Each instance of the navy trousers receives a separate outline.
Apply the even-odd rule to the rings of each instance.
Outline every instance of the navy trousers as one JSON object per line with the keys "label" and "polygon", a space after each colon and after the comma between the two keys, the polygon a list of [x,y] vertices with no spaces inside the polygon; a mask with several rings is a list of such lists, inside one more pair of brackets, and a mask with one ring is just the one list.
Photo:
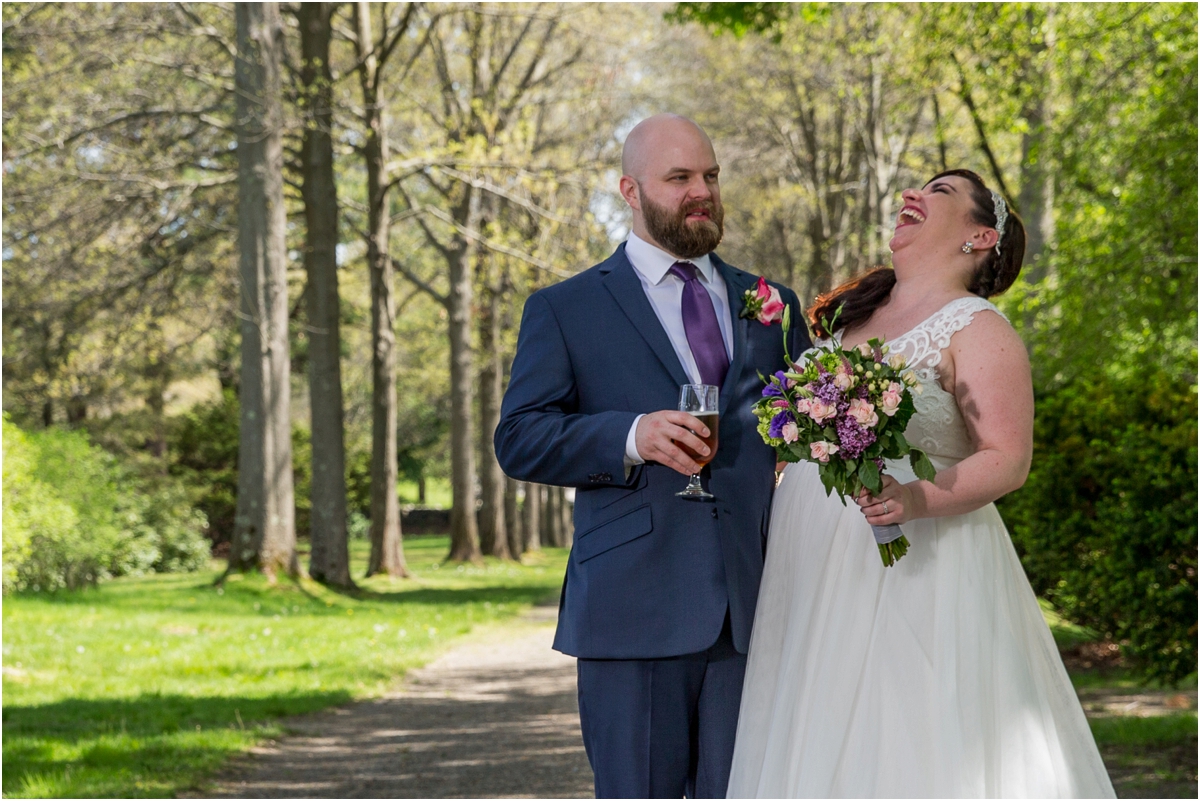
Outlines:
{"label": "navy trousers", "polygon": [[724,798],[727,789],[747,657],[734,649],[728,617],[717,641],[705,651],[666,659],[617,660],[579,659],[577,663],[580,717],[585,748],[594,773],[596,798]]}

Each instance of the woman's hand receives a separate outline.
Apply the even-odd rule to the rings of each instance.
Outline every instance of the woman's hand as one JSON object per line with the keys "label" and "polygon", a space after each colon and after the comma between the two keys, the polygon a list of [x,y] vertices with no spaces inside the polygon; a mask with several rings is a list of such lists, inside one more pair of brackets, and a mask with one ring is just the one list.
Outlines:
{"label": "woman's hand", "polygon": [[864,488],[855,499],[870,525],[879,526],[904,523],[914,519],[915,514],[913,493],[909,486],[901,483],[891,476],[883,475],[883,488],[877,497]]}

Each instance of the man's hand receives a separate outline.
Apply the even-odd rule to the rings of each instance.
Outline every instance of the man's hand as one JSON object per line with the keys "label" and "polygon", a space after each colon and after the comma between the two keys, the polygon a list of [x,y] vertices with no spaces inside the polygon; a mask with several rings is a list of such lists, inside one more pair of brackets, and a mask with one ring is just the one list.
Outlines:
{"label": "man's hand", "polygon": [[678,445],[683,444],[694,453],[704,456],[709,455],[709,449],[699,437],[708,437],[710,431],[696,417],[684,412],[667,410],[646,414],[638,421],[635,440],[638,453],[644,461],[660,463],[686,476],[698,474],[702,468]]}

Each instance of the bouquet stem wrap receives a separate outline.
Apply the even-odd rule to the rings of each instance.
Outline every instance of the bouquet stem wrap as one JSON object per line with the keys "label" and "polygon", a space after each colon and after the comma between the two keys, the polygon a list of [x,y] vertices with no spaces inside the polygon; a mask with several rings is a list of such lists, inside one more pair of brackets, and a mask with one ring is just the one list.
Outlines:
{"label": "bouquet stem wrap", "polygon": [[890,524],[885,526],[878,526],[872,525],[871,529],[880,551],[881,557],[885,566],[891,566],[908,551],[908,542],[898,524]]}

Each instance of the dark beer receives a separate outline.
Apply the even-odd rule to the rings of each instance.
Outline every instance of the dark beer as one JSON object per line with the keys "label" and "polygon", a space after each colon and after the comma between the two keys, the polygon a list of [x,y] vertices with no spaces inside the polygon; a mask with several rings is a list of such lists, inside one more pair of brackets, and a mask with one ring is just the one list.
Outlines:
{"label": "dark beer", "polygon": [[719,440],[719,414],[715,412],[705,412],[703,413],[693,413],[694,417],[706,426],[710,432],[708,437],[699,437],[698,433],[693,431],[709,448],[709,453],[706,457],[698,455],[683,443],[679,443],[681,448],[698,464],[702,467],[710,463],[716,454]]}

